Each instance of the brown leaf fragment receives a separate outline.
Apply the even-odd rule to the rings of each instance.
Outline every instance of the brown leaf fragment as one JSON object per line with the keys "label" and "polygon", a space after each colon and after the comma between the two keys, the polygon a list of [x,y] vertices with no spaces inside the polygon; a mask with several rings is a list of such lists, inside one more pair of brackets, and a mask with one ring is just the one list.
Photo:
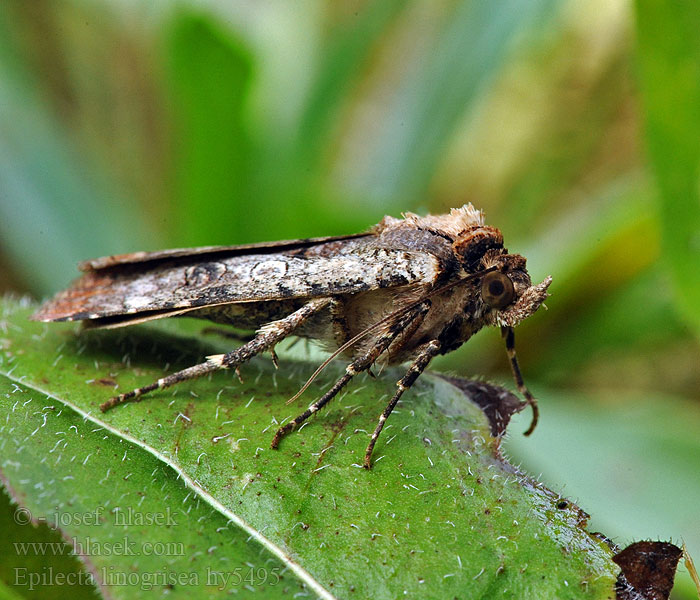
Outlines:
{"label": "brown leaf fragment", "polygon": [[614,556],[613,561],[620,566],[622,570],[618,578],[616,586],[616,600],[667,600],[672,589],[677,565],[682,555],[682,550],[673,544],[666,542],[641,541],[632,544]]}
{"label": "brown leaf fragment", "polygon": [[481,381],[441,375],[441,377],[458,388],[483,410],[488,419],[492,436],[496,438],[502,437],[512,416],[523,410],[527,404],[519,399],[516,395],[504,388]]}

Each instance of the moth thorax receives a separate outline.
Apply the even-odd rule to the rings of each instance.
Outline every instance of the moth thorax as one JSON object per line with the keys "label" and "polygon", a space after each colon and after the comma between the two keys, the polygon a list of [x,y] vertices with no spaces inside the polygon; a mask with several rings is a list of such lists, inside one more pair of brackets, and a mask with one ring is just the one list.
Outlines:
{"label": "moth thorax", "polygon": [[499,250],[503,248],[503,238],[501,233],[498,229],[487,226],[476,226],[466,230],[458,236],[453,243],[453,249],[456,255],[459,256],[465,270],[469,272],[474,272],[480,268],[480,264],[485,254],[490,250]]}

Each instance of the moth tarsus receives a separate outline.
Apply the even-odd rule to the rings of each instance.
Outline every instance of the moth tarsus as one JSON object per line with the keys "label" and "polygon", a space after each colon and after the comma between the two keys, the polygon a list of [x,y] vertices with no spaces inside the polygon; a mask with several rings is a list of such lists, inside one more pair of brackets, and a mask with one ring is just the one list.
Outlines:
{"label": "moth tarsus", "polygon": [[409,369],[404,376],[397,384],[397,390],[380,416],[365,453],[363,465],[368,470],[371,466],[371,456],[377,439],[383,428],[384,424],[405,391],[409,389],[427,366],[433,357],[437,355],[442,347],[438,340],[431,340],[425,348],[423,348]]}
{"label": "moth tarsus", "polygon": [[[394,407],[435,356],[458,348],[483,326],[500,326],[516,385],[534,412],[528,435],[538,422],[537,402],[524,384],[515,352],[513,327],[536,311],[546,298],[551,277],[533,286],[521,255],[507,253],[500,231],[484,224],[482,213],[468,204],[447,214],[421,217],[407,212],[402,219],[387,217],[364,234],[237,246],[196,248],[112,256],[83,263],[84,276],[39,309],[32,319],[44,321],[81,321],[89,328],[113,328],[174,316],[197,317],[239,329],[257,330],[254,336],[232,352],[207,357],[203,362],[108,400],[101,405],[103,412],[129,401],[140,401],[144,394],[223,369],[236,369],[256,355],[269,351],[276,365],[275,345],[290,335],[319,341],[349,361],[344,373],[326,393],[277,431],[270,446],[276,448],[283,437],[332,400],[357,373],[369,371],[374,364],[410,364],[388,404],[381,413],[363,458],[368,469],[375,444]],[[304,390],[326,364],[326,360],[300,391]]]}

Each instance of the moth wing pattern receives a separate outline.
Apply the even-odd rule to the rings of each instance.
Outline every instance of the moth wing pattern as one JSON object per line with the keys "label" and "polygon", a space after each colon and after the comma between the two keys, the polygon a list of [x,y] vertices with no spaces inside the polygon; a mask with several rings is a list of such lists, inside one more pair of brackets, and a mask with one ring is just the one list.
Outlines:
{"label": "moth wing pattern", "polygon": [[78,266],[81,271],[88,272],[122,265],[133,264],[131,265],[160,262],[170,259],[193,257],[212,257],[216,256],[250,254],[256,251],[261,253],[271,251],[281,252],[287,249],[296,249],[324,243],[347,240],[372,235],[365,233],[309,238],[303,239],[221,246],[204,246],[192,248],[183,248],[171,249],[148,252],[137,252],[108,256],[82,261]]}
{"label": "moth wing pattern", "polygon": [[[386,248],[372,243],[372,234],[358,236],[292,241],[283,243],[225,247],[209,247],[192,251],[179,250],[108,257],[83,263],[85,274],[70,287],[41,308],[32,318],[41,321],[95,320],[123,316],[142,316],[141,320],[186,313],[203,307],[260,301],[318,298],[344,294],[354,294],[373,289],[434,282],[440,272],[437,260],[429,254]],[[130,324],[140,319],[126,319],[117,324]]]}

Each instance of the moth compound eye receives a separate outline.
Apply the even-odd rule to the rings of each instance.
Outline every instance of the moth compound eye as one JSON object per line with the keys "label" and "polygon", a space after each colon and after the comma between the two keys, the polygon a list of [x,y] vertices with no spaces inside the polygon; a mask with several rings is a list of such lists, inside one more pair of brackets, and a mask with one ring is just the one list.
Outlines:
{"label": "moth compound eye", "polygon": [[513,301],[515,294],[512,281],[505,274],[498,272],[491,272],[484,277],[481,286],[481,294],[484,301],[490,306],[497,309],[501,309],[509,305]]}

